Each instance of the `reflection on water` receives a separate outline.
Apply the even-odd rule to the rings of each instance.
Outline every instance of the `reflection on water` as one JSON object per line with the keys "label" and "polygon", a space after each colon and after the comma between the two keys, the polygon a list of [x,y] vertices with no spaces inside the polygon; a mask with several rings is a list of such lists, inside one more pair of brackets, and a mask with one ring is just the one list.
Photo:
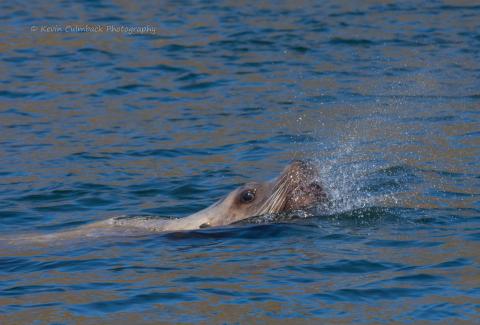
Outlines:
{"label": "reflection on water", "polygon": [[[190,232],[89,240],[59,245],[17,246],[0,243],[0,324],[71,322],[75,323],[122,322],[134,323],[175,322],[241,323],[315,320],[321,322],[473,322],[478,311],[480,147],[479,134],[479,6],[449,1],[431,3],[313,2],[243,4],[234,1],[169,3],[90,2],[1,3],[0,66],[3,73],[0,89],[0,234],[2,238],[18,234],[60,231],[116,215],[149,215],[181,217],[203,208],[243,182],[273,178],[291,158],[315,158],[335,206],[329,214],[271,224],[252,224]],[[131,35],[119,32],[79,33],[32,31],[32,27],[76,25],[155,26],[155,33]]]}

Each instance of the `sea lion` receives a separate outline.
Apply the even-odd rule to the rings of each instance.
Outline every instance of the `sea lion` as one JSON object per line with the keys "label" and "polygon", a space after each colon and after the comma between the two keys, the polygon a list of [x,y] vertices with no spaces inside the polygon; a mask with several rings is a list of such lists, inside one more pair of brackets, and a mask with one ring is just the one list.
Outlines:
{"label": "sea lion", "polygon": [[320,182],[318,172],[314,164],[309,161],[296,160],[289,164],[278,177],[268,182],[250,182],[236,189],[210,206],[189,216],[176,219],[145,218],[140,217],[134,218],[116,217],[86,225],[73,230],[38,236],[29,236],[29,241],[49,241],[59,239],[66,239],[82,237],[92,237],[129,232],[194,230],[203,228],[228,225],[250,217],[304,209],[309,207],[327,202],[327,197],[323,187]]}

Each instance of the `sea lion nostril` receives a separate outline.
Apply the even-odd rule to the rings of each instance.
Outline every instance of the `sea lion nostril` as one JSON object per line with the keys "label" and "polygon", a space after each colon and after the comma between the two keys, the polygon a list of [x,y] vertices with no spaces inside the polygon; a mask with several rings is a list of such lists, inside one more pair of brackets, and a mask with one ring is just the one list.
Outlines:
{"label": "sea lion nostril", "polygon": [[324,187],[317,182],[315,181],[311,183],[308,186],[309,191],[318,195],[320,193],[324,194]]}
{"label": "sea lion nostril", "polygon": [[317,182],[312,182],[310,185],[311,188],[317,190],[323,190],[323,187]]}

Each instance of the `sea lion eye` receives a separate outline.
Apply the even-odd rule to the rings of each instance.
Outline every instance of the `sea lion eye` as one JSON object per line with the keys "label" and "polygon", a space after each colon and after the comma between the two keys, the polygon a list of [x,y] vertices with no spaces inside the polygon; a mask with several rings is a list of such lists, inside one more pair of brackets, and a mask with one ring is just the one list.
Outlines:
{"label": "sea lion eye", "polygon": [[255,198],[255,190],[250,189],[242,192],[240,198],[242,203],[248,203],[252,202]]}

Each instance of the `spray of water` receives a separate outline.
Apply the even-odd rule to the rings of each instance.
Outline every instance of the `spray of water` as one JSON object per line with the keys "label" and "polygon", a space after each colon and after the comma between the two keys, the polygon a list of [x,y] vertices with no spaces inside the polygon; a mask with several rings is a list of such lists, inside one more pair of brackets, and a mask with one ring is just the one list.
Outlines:
{"label": "spray of water", "polygon": [[371,196],[367,193],[360,192],[360,184],[362,176],[362,167],[357,163],[348,164],[343,161],[347,156],[353,152],[353,144],[346,143],[332,153],[331,159],[321,159],[317,157],[316,161],[319,169],[321,178],[329,197],[330,203],[329,211],[334,214],[365,207],[372,204]]}
{"label": "spray of water", "polygon": [[[389,153],[378,150],[371,152],[378,142],[376,138],[381,134],[384,121],[376,120],[380,104],[376,109],[372,109],[367,120],[360,121],[353,119],[344,122],[336,140],[329,139],[330,143],[318,142],[314,160],[318,168],[321,182],[325,187],[330,203],[327,214],[337,214],[360,209],[396,205],[397,199],[394,189],[383,188],[379,191],[372,189],[372,178],[378,177],[379,173],[392,167],[392,158],[388,157]],[[380,176],[385,180],[385,174]]]}

